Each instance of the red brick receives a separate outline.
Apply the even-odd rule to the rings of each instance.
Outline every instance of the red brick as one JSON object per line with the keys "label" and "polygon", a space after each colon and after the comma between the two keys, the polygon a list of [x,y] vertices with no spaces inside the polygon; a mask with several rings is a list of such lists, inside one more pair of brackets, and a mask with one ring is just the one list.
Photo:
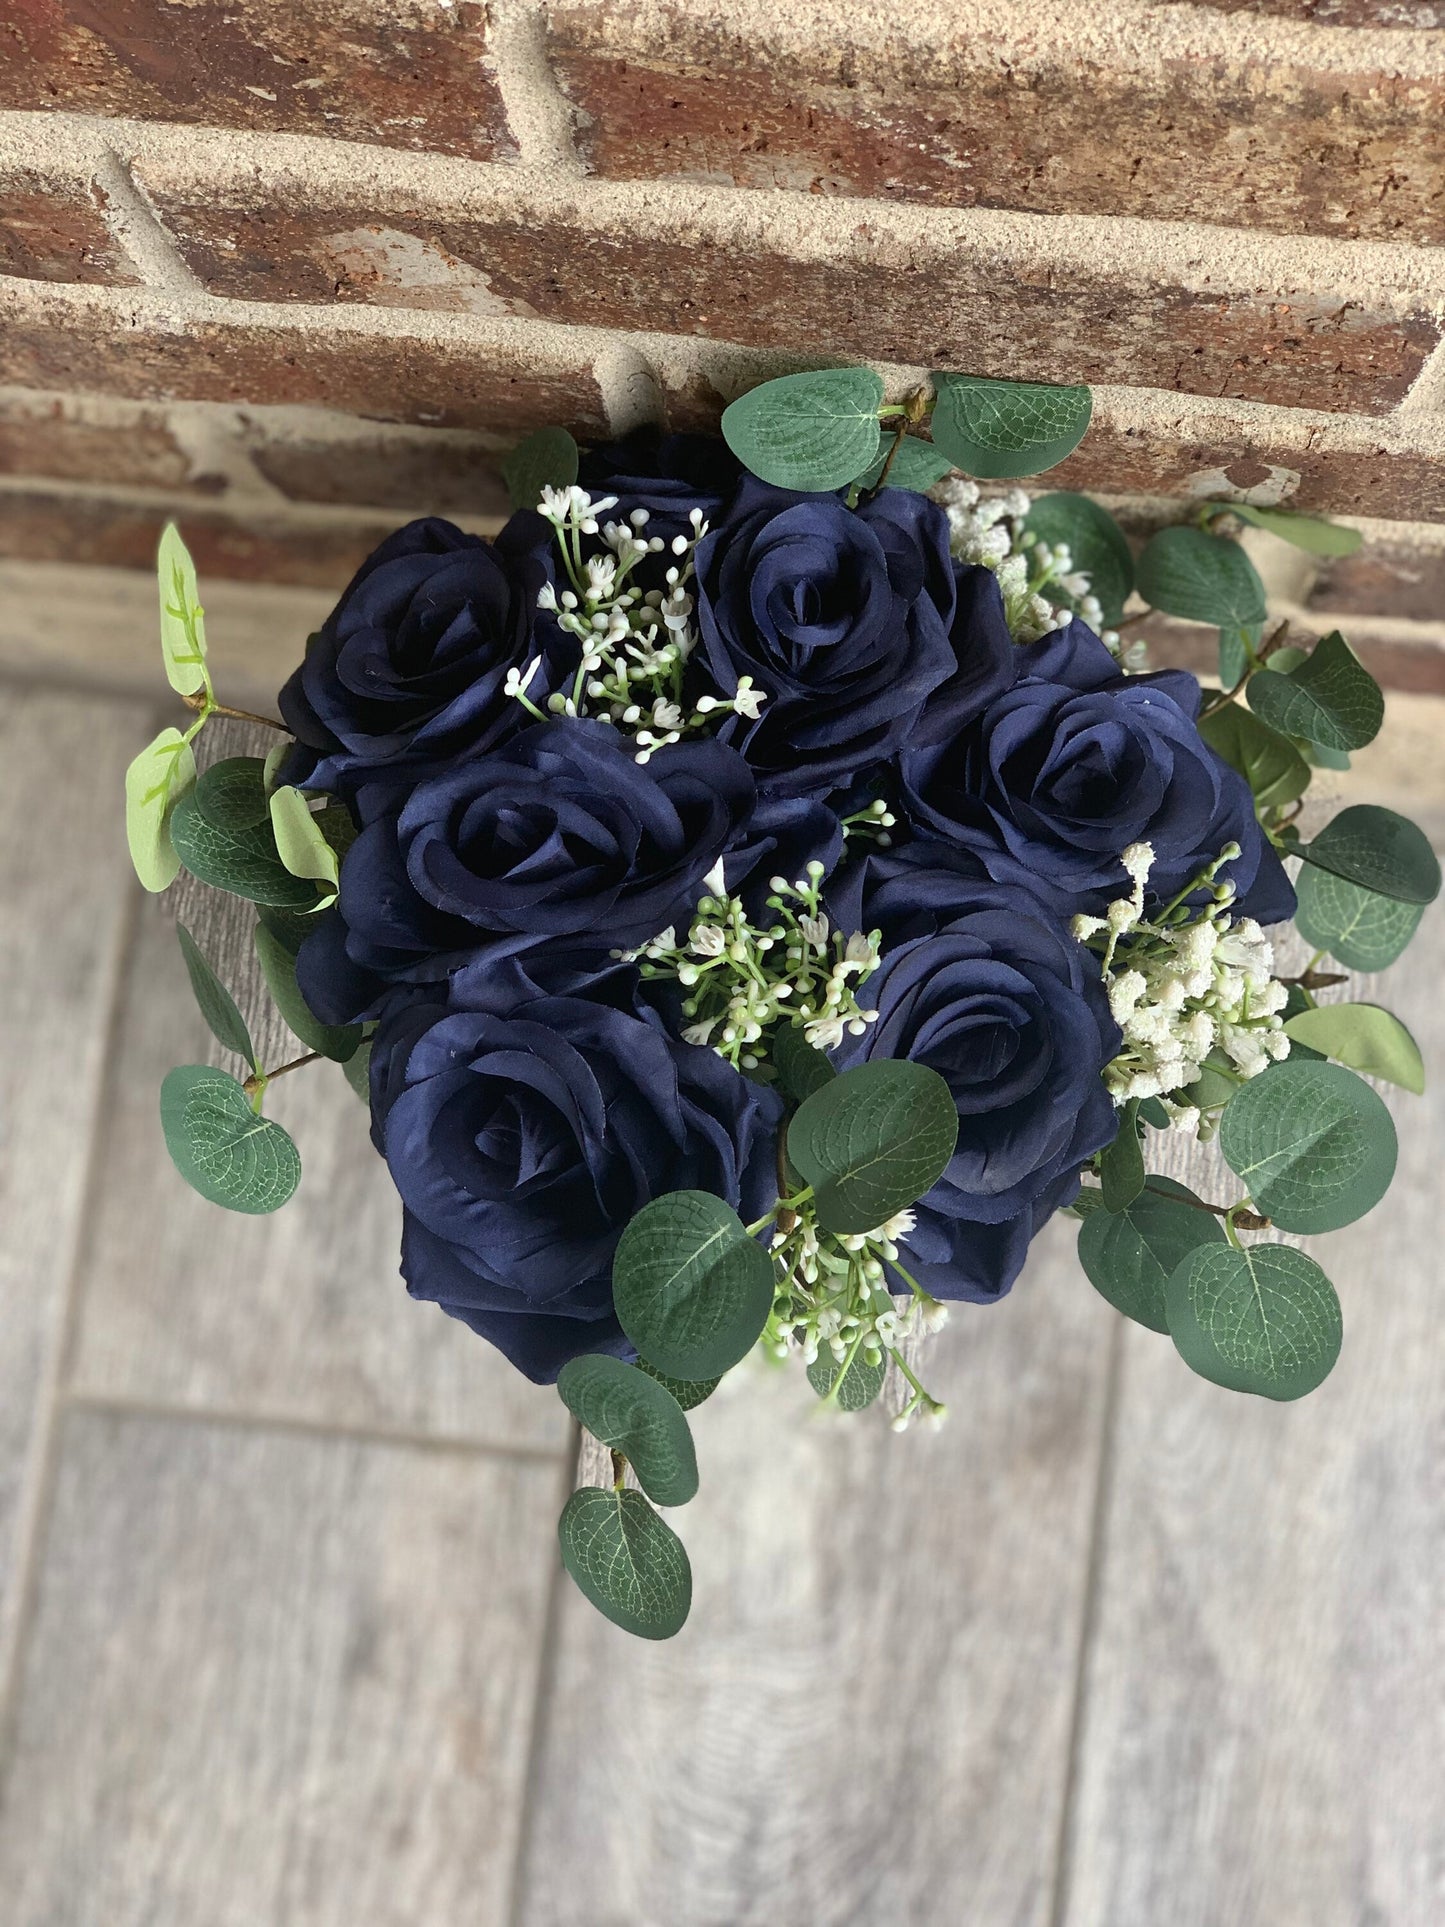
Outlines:
{"label": "red brick", "polygon": [[[1384,689],[1404,693],[1445,696],[1445,651],[1436,637],[1402,620],[1390,633],[1350,634],[1351,646]],[[1150,668],[1178,667],[1217,681],[1218,669],[1217,631],[1202,625],[1180,622],[1167,617],[1151,616],[1128,634],[1146,640]],[[1293,624],[1287,640],[1307,647],[1331,625],[1323,619],[1308,626]]]}
{"label": "red brick", "polygon": [[46,395],[11,395],[0,398],[0,474],[91,484],[171,489],[204,495],[218,495],[226,485],[221,475],[199,472],[159,411],[141,410],[122,421],[102,422],[86,419],[73,402]]}
{"label": "red brick", "polygon": [[376,420],[486,429],[519,437],[543,421],[565,426],[582,436],[605,432],[608,423],[589,354],[575,357],[462,342],[289,327],[260,319],[253,323],[193,322],[169,332],[142,317],[127,319],[30,296],[9,318],[0,306],[0,382],[46,390],[119,395],[145,401],[196,400],[328,407]]}
{"label": "red brick", "polygon": [[137,278],[121,249],[116,244],[100,212],[105,201],[101,189],[78,182],[52,183],[31,170],[21,169],[0,174],[0,274],[48,282],[133,285]]}
{"label": "red brick", "polygon": [[251,461],[262,475],[294,502],[392,508],[399,512],[501,519],[510,513],[510,500],[498,469],[498,453],[474,442],[439,435],[364,439],[350,434],[330,441],[321,436],[273,435],[253,427],[246,436]]}
{"label": "red brick", "polygon": [[1445,549],[1419,546],[1406,542],[1372,539],[1352,556],[1324,563],[1308,600],[1308,607],[1344,619],[1356,614],[1445,623]]}
{"label": "red brick", "polygon": [[[1011,41],[960,25],[947,40],[899,34],[886,50],[822,32],[813,47],[789,24],[769,43],[688,0],[559,0],[551,9],[550,59],[578,113],[582,153],[593,172],[613,178],[676,178],[967,206],[1159,218],[1434,243],[1445,240],[1445,150],[1439,138],[1445,80],[1432,62],[1415,75],[1376,65],[1378,51],[1362,46],[1357,71],[1308,56],[1227,56],[1179,39],[1180,10],[1138,20],[1116,46],[1098,36],[1046,46],[1025,5]],[[1350,20],[1382,11],[1356,0],[1339,0]]]}
{"label": "red brick", "polygon": [[24,110],[46,105],[78,112],[313,134],[488,159],[511,152],[500,95],[487,59],[487,8],[475,0],[318,0],[8,0],[0,24],[0,105]]}
{"label": "red brick", "polygon": [[1164,282],[1125,282],[1117,266],[1071,266],[1063,259],[1016,261],[943,232],[925,246],[906,242],[862,218],[826,258],[798,258],[718,226],[602,222],[517,203],[495,212],[465,214],[307,193],[251,201],[203,199],[155,172],[147,183],[189,264],[212,292],[245,300],[460,307],[626,330],[691,336],[838,358],[880,359],[1010,377],[1144,386],[1333,411],[1385,413],[1405,395],[1441,333],[1425,306],[1399,319],[1386,306],[1323,290],[1261,289],[1250,279],[1204,291]]}

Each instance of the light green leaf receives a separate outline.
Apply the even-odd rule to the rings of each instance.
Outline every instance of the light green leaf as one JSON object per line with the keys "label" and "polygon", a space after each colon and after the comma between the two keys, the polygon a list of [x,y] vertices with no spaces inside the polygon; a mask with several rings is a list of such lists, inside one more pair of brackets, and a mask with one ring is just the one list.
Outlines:
{"label": "light green leaf", "polygon": [[536,510],[539,505],[544,487],[565,488],[576,482],[579,470],[578,444],[569,432],[557,427],[545,427],[528,436],[503,459],[500,470],[514,508]]}
{"label": "light green leaf", "polygon": [[882,380],[870,369],[855,367],[803,373],[765,382],[732,402],[722,415],[722,433],[733,453],[756,475],[773,486],[817,493],[846,486],[870,467],[881,449],[878,410],[884,395]]}
{"label": "light green leaf", "polygon": [[1286,805],[1303,794],[1311,779],[1310,768],[1295,744],[1233,700],[1200,721],[1200,734],[1227,763],[1245,777],[1260,807]]}
{"label": "light green leaf", "polygon": [[176,923],[177,934],[195,999],[212,1033],[223,1046],[239,1055],[254,1069],[260,1068],[248,1029],[232,997],[213,970],[184,925]]}
{"label": "light green leaf", "polygon": [[562,1368],[557,1381],[559,1396],[584,1428],[600,1442],[622,1453],[632,1465],[642,1489],[655,1504],[669,1506],[686,1504],[696,1495],[699,1480],[692,1434],[680,1404],[659,1380],[614,1357],[588,1355],[573,1359]]}
{"label": "light green leaf", "polygon": [[773,1300],[773,1262],[726,1203],[710,1193],[686,1190],[656,1198],[631,1220],[619,1241],[613,1267],[613,1300],[623,1330],[644,1358],[670,1376],[688,1380],[713,1378],[730,1369],[754,1346],[766,1323]]}
{"label": "light green leaf", "polygon": [[1211,505],[1211,513],[1233,515],[1278,537],[1307,552],[1321,556],[1342,557],[1354,553],[1364,540],[1361,531],[1300,513],[1278,509],[1264,509],[1241,503],[1221,503]]}
{"label": "light green leaf", "polygon": [[314,886],[288,872],[278,859],[269,821],[244,831],[226,832],[208,823],[201,814],[192,793],[184,795],[173,811],[170,828],[176,852],[188,870],[202,881],[257,903],[283,908],[313,908],[317,902]]}
{"label": "light green leaf", "polygon": [[238,1079],[207,1066],[191,1065],[172,1070],[163,1081],[160,1102],[161,1121],[168,1150],[182,1177],[208,1201],[245,1214],[265,1214],[277,1209],[292,1197],[300,1178],[300,1159],[292,1139],[278,1124],[256,1115]]}
{"label": "light green leaf", "polygon": [[1318,1387],[1336,1362],[1342,1342],[1342,1315],[1335,1291],[1316,1262],[1297,1249],[1277,1244],[1255,1244],[1244,1250],[1212,1245],[1185,1258],[1169,1281],[1167,1297],[1170,1334],[1182,1358],[1196,1373],[1227,1388],[1280,1400],[1295,1399]]}
{"label": "light green leaf", "polygon": [[685,1622],[691,1605],[692,1579],[687,1553],[680,1540],[639,1492],[584,1487],[572,1493],[559,1522],[559,1539],[563,1564],[587,1599],[621,1629],[644,1638],[663,1639],[674,1636]]}
{"label": "light green leaf", "polygon": [[934,443],[952,463],[970,475],[984,479],[1015,479],[1039,474],[1061,463],[1083,438],[1091,419],[1092,397],[1088,387],[1034,384],[939,372],[933,377],[936,397],[931,424]]}
{"label": "light green leaf", "polygon": [[1236,542],[1211,536],[1198,529],[1178,526],[1159,530],[1148,542],[1137,563],[1137,584],[1140,594],[1155,608],[1186,619],[1214,624],[1222,628],[1246,628],[1264,623],[1267,602],[1262,581],[1245,551]]}
{"label": "light green leaf", "polygon": [[850,1363],[834,1359],[830,1351],[824,1351],[807,1370],[808,1381],[820,1398],[829,1398],[837,1385],[835,1403],[841,1411],[851,1413],[865,1409],[875,1401],[882,1390],[886,1368],[884,1364],[868,1365],[860,1350]]}
{"label": "light green leaf", "polygon": [[278,744],[268,751],[263,764],[263,785],[268,798],[275,787],[278,772],[295,746],[290,740]]}
{"label": "light green leaf", "polygon": [[1298,932],[1314,948],[1326,951],[1349,969],[1370,973],[1385,968],[1401,954],[1413,936],[1423,916],[1425,906],[1381,895],[1307,863],[1296,878],[1297,906],[1295,921]]}
{"label": "light green leaf", "polygon": [[781,1027],[773,1036],[770,1047],[772,1061],[784,1091],[799,1103],[838,1075],[825,1052],[809,1043],[801,1025],[788,1024]]}
{"label": "light green leaf", "polygon": [[[1120,526],[1105,509],[1085,495],[1061,491],[1038,496],[1033,502],[1023,525],[1052,548],[1065,543],[1071,552],[1072,569],[1089,575],[1092,592],[1100,604],[1106,626],[1114,626],[1122,619],[1124,607],[1134,586],[1134,566],[1131,550]],[[1050,596],[1064,596],[1056,584],[1049,589]]]}
{"label": "light green leaf", "polygon": [[283,1020],[301,1043],[335,1062],[345,1064],[357,1054],[363,1039],[361,1025],[333,1026],[322,1023],[310,1011],[297,982],[295,953],[263,923],[258,922],[254,934],[255,948],[272,998]]}
{"label": "light green leaf", "polygon": [[1396,1131],[1388,1110],[1377,1094],[1353,1072],[1332,1063],[1284,1061],[1269,1068],[1237,1090],[1222,1115],[1218,1142],[1226,1161],[1244,1183],[1260,1211],[1282,1230],[1307,1234],[1341,1228],[1366,1214],[1383,1196],[1393,1177],[1397,1156]]}
{"label": "light green leaf", "polygon": [[180,869],[180,859],[172,842],[171,817],[176,804],[196,782],[196,765],[191,747],[174,727],[166,727],[130,762],[125,777],[126,831],[131,860],[138,878],[147,892],[160,893],[173,882]]}
{"label": "light green leaf", "polygon": [[789,1121],[786,1150],[791,1165],[814,1190],[816,1215],[824,1229],[847,1235],[870,1231],[922,1197],[944,1173],[956,1147],[959,1117],[946,1081],[926,1066],[901,1059],[879,1059],[842,1073],[808,1097]]}
{"label": "light green leaf", "polygon": [[199,776],[196,787],[196,801],[202,815],[212,826],[229,831],[243,830],[265,822],[268,812],[267,792],[264,779],[265,764],[261,758],[242,756],[224,759],[210,766]]}
{"label": "light green leaf", "polygon": [[1143,1190],[1146,1176],[1137,1122],[1139,1102],[1135,1099],[1129,1101],[1120,1112],[1116,1136],[1102,1151],[1099,1162],[1103,1204],[1106,1214],[1122,1212]]}
{"label": "light green leaf", "polygon": [[321,885],[324,893],[317,908],[324,908],[335,899],[339,882],[339,863],[337,854],[323,833],[302,792],[292,786],[282,786],[272,792],[269,801],[270,820],[278,856],[285,869],[294,876]]}
{"label": "light green leaf", "polygon": [[167,523],[159,544],[157,566],[162,647],[167,677],[172,688],[182,695],[192,695],[206,688],[204,619],[194,564],[175,524]]}
{"label": "light green leaf", "polygon": [[1157,1175],[1149,1177],[1144,1188],[1116,1214],[1100,1208],[1087,1215],[1079,1231],[1078,1250],[1083,1271],[1099,1293],[1121,1313],[1157,1332],[1167,1332],[1166,1292],[1170,1277],[1189,1253],[1202,1246],[1227,1243],[1221,1222],[1198,1205],[1184,1202],[1196,1195],[1169,1179]]}
{"label": "light green leaf", "polygon": [[1385,714],[1383,693],[1338,631],[1325,636],[1301,665],[1281,674],[1272,657],[1263,672],[1252,679],[1247,690],[1249,704],[1258,716],[1285,735],[1302,738],[1339,753],[1363,747],[1377,735]]}
{"label": "light green leaf", "polygon": [[721,1381],[721,1376],[695,1381],[688,1381],[674,1378],[660,1371],[645,1359],[638,1358],[637,1368],[654,1379],[668,1390],[684,1412],[692,1410],[711,1396]]}
{"label": "light green leaf", "polygon": [[[952,471],[953,464],[932,443],[906,433],[889,466],[885,485],[925,493]],[[861,490],[876,487],[886,461],[893,447],[893,435],[885,434],[878,456],[865,473],[856,479]]]}
{"label": "light green leaf", "polygon": [[1292,1040],[1316,1050],[1362,1074],[1382,1078],[1416,1094],[1423,1093],[1425,1082],[1423,1061],[1417,1044],[1405,1025],[1386,1009],[1369,1003],[1335,1003],[1304,1010],[1286,1019],[1284,1028]]}
{"label": "light green leaf", "polygon": [[1338,813],[1299,853],[1307,862],[1364,888],[1412,904],[1428,904],[1438,895],[1441,883],[1440,864],[1423,832],[1412,822],[1390,810],[1375,805],[1354,805]]}

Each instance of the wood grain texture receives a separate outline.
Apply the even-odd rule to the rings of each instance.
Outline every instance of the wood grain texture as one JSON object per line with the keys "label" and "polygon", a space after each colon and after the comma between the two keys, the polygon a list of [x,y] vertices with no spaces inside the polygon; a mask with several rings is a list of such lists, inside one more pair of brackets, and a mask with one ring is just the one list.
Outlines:
{"label": "wood grain texture", "polygon": [[279,1435],[228,1425],[74,1412],[64,1426],[56,1500],[0,1811],[0,1884],[7,1927],[409,1927],[503,1920],[519,1822],[552,1546],[547,1520],[558,1501],[560,1467],[442,1450]]}
{"label": "wood grain texture", "polygon": [[926,1919],[1040,1927],[1049,1916],[1113,1315],[1077,1272],[1067,1225],[1046,1232],[1029,1276],[1004,1306],[963,1307],[923,1359],[923,1377],[952,1407],[944,1429],[894,1438],[880,1424],[821,1413],[801,1371],[743,1367],[694,1416],[702,1481],[699,1499],[671,1519],[688,1546],[696,1580],[692,1619],[677,1640],[654,1647],[613,1630],[569,1587],[565,1591],[518,1908],[523,1927],[816,1927]]}
{"label": "wood grain texture", "polygon": [[1087,1672],[1077,1801],[1071,1829],[1065,1927],[1114,1927],[1160,1921],[1184,1927],[1432,1927],[1445,1917],[1445,1811],[1439,1773],[1445,1750],[1445,1419],[1440,1392],[1439,1178],[1445,1143],[1445,1014],[1439,1002],[1445,923],[1437,909],[1391,973],[1354,984],[1352,996],[1386,1002],[1416,1031],[1435,1090],[1424,1099],[1387,1092],[1401,1131],[1401,1165],[1389,1198],[1372,1217],[1334,1236],[1304,1241],[1337,1283],[1345,1312],[1341,1361],[1323,1387],[1295,1405],[1231,1395],[1185,1372],[1168,1339],[1131,1327],[1125,1353],[1096,1636]]}
{"label": "wood grain texture", "polygon": [[123,770],[148,733],[149,713],[139,705],[0,688],[0,1065],[0,1473],[0,1681],[6,1672],[18,1592],[16,1562],[37,1488],[39,1424],[53,1383],[86,1180],[88,1150],[100,1093],[107,1032],[131,891],[121,826]]}

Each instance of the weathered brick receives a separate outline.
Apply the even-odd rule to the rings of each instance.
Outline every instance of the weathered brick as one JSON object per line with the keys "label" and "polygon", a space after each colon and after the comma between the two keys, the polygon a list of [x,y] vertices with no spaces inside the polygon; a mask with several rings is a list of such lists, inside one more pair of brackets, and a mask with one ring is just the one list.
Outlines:
{"label": "weathered brick", "polygon": [[322,406],[376,420],[486,429],[518,436],[541,422],[554,422],[582,435],[604,432],[608,422],[589,354],[394,335],[291,327],[260,318],[254,323],[197,321],[165,327],[143,314],[125,316],[45,299],[29,290],[25,299],[7,302],[0,294],[0,382],[29,388],[119,395],[145,401],[193,400]]}
{"label": "weathered brick", "polygon": [[[582,153],[594,172],[614,178],[674,178],[1053,213],[1119,214],[1432,243],[1445,239],[1445,150],[1438,137],[1445,82],[1439,61],[1424,54],[1415,73],[1361,43],[1355,65],[1337,43],[1311,59],[1307,42],[1287,57],[1190,31],[1190,15],[1174,7],[1113,25],[1085,9],[1078,36],[1019,7],[1003,36],[996,17],[879,39],[872,16],[862,10],[853,29],[780,9],[772,32],[689,0],[556,0],[549,13],[552,67],[578,112]],[[1320,20],[1362,22],[1383,10],[1358,0],[1329,0]]]}
{"label": "weathered brick", "polygon": [[250,423],[244,441],[256,469],[291,500],[305,503],[385,507],[401,512],[504,519],[510,512],[510,501],[498,468],[498,453],[473,439],[433,432],[404,437],[390,435],[367,438],[353,433],[334,439],[307,433],[279,434]]}
{"label": "weathered brick", "polygon": [[50,106],[78,112],[313,134],[487,159],[511,152],[501,99],[488,59],[487,7],[477,0],[247,0],[9,0],[0,19],[0,106],[22,109]]}
{"label": "weathered brick", "polygon": [[1307,603],[1311,610],[1343,618],[1359,615],[1445,623],[1445,546],[1375,538],[1351,556],[1323,563]]}
{"label": "weathered brick", "polygon": [[159,409],[137,409],[111,421],[92,419],[73,398],[12,392],[0,396],[0,474],[100,485],[160,488],[213,496],[225,489],[224,477],[198,466],[179,441]]}
{"label": "weathered brick", "polygon": [[133,285],[137,278],[122,249],[118,247],[103,218],[104,195],[98,186],[77,181],[51,181],[29,168],[0,171],[0,274],[47,282]]}
{"label": "weathered brick", "polygon": [[[1373,623],[1369,633],[1350,633],[1351,647],[1385,690],[1445,697],[1445,652],[1436,633],[1403,621],[1390,627]],[[1148,642],[1148,661],[1151,668],[1178,667],[1217,682],[1218,658],[1217,632],[1209,627],[1152,615],[1129,633]],[[1286,639],[1304,646],[1312,645],[1329,623],[1293,621]]]}
{"label": "weathered brick", "polygon": [[1336,288],[1263,287],[1249,274],[1197,288],[1141,274],[1131,282],[1124,262],[1012,255],[955,233],[947,222],[924,240],[903,238],[863,217],[837,235],[837,247],[788,253],[771,232],[728,226],[727,210],[688,223],[635,211],[628,221],[521,201],[471,213],[323,192],[203,196],[152,167],[146,182],[188,262],[212,292],[248,301],[350,302],[508,314],[632,331],[651,331],[833,356],[949,367],[1006,377],[1144,386],[1333,411],[1385,413],[1405,395],[1441,333],[1425,301],[1405,312]]}

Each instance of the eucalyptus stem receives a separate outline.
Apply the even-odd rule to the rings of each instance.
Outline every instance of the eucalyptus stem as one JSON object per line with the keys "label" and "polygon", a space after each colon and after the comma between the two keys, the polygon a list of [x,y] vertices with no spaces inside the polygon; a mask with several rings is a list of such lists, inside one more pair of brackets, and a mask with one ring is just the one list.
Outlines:
{"label": "eucalyptus stem", "polygon": [[212,715],[218,715],[267,727],[288,736],[292,733],[284,723],[268,716],[216,702],[207,692],[196,692],[182,697],[186,706],[200,713],[202,722]]}
{"label": "eucalyptus stem", "polygon": [[249,1097],[253,1098],[278,1077],[321,1059],[323,1053],[313,1050],[268,1072],[258,1072],[244,1080],[243,1089]]}
{"label": "eucalyptus stem", "polygon": [[1194,1196],[1181,1196],[1174,1192],[1166,1191],[1146,1180],[1145,1188],[1166,1199],[1208,1212],[1226,1221],[1226,1231],[1231,1220],[1244,1230],[1259,1231],[1271,1228],[1271,1221],[1249,1208],[1250,1200],[1245,1199],[1232,1206],[1222,1206]]}

